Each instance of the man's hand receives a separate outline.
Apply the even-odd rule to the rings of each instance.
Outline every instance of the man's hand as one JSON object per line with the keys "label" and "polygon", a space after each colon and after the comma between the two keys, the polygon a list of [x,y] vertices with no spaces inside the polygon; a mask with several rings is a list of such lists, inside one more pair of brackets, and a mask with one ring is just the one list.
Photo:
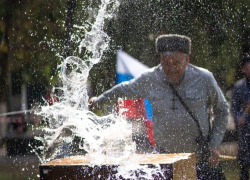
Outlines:
{"label": "man's hand", "polygon": [[210,156],[208,160],[210,165],[210,166],[214,166],[219,164],[219,158],[220,154],[218,149],[214,147],[209,147],[210,151]]}
{"label": "man's hand", "polygon": [[89,102],[89,109],[92,110],[98,109],[98,107],[95,103],[95,102],[97,98],[98,97],[92,97],[91,99],[90,97],[88,104]]}

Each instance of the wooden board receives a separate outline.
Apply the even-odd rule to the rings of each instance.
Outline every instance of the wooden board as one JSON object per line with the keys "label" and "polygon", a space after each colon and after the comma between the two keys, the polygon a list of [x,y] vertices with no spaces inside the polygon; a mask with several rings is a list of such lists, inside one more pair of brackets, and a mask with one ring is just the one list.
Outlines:
{"label": "wooden board", "polygon": [[40,179],[43,180],[72,179],[70,180],[105,179],[115,179],[114,175],[117,173],[116,168],[121,165],[126,164],[133,163],[147,166],[150,168],[157,164],[160,164],[164,175],[164,177],[159,176],[159,178],[166,179],[172,179],[177,180],[182,179],[196,179],[196,158],[194,153],[185,153],[181,154],[134,154],[129,157],[118,164],[115,162],[107,158],[102,158],[101,165],[89,165],[92,157],[88,155],[84,156],[74,156],[61,159],[57,159],[44,164],[40,165]]}

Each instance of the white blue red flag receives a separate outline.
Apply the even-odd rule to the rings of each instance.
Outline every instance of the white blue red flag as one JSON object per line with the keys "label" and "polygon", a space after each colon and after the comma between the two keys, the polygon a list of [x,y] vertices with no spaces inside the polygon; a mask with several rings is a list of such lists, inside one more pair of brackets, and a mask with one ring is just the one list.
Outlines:
{"label": "white blue red flag", "polygon": [[[126,100],[118,104],[118,111],[123,108],[127,109],[122,113],[129,119],[144,119],[145,125],[146,127],[149,140],[153,146],[155,146],[155,142],[153,136],[152,112],[152,108],[150,102],[146,99],[134,99],[130,100]],[[116,76],[116,84],[132,79],[137,77],[146,70],[148,69],[148,67],[140,62],[136,59],[121,50],[120,49],[117,53],[117,57]]]}

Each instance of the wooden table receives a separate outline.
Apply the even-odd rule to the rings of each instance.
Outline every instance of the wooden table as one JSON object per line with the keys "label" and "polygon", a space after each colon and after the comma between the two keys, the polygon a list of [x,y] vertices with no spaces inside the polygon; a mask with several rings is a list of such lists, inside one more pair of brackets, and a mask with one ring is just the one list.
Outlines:
{"label": "wooden table", "polygon": [[163,173],[165,177],[161,177],[159,174],[157,179],[171,179],[178,180],[189,179],[193,180],[196,179],[196,158],[194,153],[185,153],[181,154],[134,154],[122,162],[118,164],[114,162],[107,158],[102,160],[103,162],[100,166],[98,165],[91,166],[90,163],[91,158],[89,155],[81,156],[75,156],[59,159],[53,160],[44,164],[40,165],[40,180],[57,180],[61,179],[70,180],[68,179],[75,180],[101,179],[104,180],[109,178],[112,179],[116,179],[114,175],[117,173],[116,168],[119,166],[126,164],[133,163],[147,166],[152,168],[155,164],[159,164]]}

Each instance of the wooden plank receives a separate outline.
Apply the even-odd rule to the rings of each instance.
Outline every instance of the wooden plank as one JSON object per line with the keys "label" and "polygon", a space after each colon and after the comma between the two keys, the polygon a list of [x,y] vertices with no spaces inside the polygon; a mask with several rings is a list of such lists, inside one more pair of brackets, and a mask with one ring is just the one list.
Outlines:
{"label": "wooden plank", "polygon": [[118,164],[106,157],[103,157],[103,161],[100,166],[98,165],[91,165],[90,162],[92,157],[88,155],[84,156],[74,156],[61,159],[57,159],[43,164],[40,167],[40,176],[41,180],[45,180],[50,179],[50,180],[63,179],[87,180],[88,179],[115,179],[115,175],[117,172],[115,168],[123,164],[134,163],[148,166],[150,168],[159,163],[165,176],[160,178],[172,180],[172,179],[176,180],[183,179],[196,179],[196,159],[194,153],[184,153],[182,154],[133,154],[128,158]]}
{"label": "wooden plank", "polygon": [[196,171],[196,158],[195,153],[194,153],[189,156],[191,158],[186,159],[182,159],[178,161],[176,161],[173,165],[173,179],[176,180],[180,180],[187,179],[192,180],[197,178]]}
{"label": "wooden plank", "polygon": [[231,160],[236,160],[237,159],[236,156],[230,156],[224,155],[220,155],[220,161]]}

